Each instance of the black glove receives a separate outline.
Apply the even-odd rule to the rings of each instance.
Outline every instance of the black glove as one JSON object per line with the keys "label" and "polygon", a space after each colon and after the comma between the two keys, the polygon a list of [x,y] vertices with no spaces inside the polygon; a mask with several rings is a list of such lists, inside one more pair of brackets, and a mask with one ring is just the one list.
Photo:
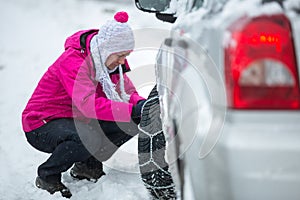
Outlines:
{"label": "black glove", "polygon": [[146,101],[147,100],[139,100],[137,104],[133,106],[131,116],[132,119],[137,125],[140,121],[142,108]]}

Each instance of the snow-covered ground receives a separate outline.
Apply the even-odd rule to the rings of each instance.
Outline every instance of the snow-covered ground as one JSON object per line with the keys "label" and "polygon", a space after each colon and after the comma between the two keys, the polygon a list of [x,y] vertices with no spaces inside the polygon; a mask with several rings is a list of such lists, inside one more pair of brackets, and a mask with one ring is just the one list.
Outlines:
{"label": "snow-covered ground", "polygon": [[[38,165],[45,161],[49,155],[36,150],[28,144],[21,127],[21,113],[25,106],[39,79],[48,67],[62,52],[65,38],[74,32],[80,29],[99,28],[107,19],[111,19],[116,11],[125,10],[130,14],[129,22],[134,29],[152,28],[166,30],[171,25],[157,21],[154,16],[137,10],[133,0],[98,1],[88,0],[0,0],[0,87],[1,94],[0,99],[0,109],[1,113],[0,128],[0,200],[17,200],[64,199],[58,192],[51,196],[46,192],[35,187],[34,182]],[[96,183],[85,181],[74,181],[67,172],[63,174],[63,181],[70,189],[73,194],[72,199],[86,199],[93,200],[104,199],[133,200],[148,199],[147,193],[141,181],[138,173],[137,154],[137,143],[135,138],[122,148],[123,153],[128,152],[127,157],[118,156],[118,153],[105,163],[105,170],[107,174]],[[155,51],[149,51],[148,53],[129,58],[131,66],[144,65],[145,70],[148,66],[149,71],[154,71],[151,65],[154,61]],[[149,89],[154,80],[153,73],[151,78],[139,88],[146,95],[145,89]],[[159,43],[165,34],[156,34],[153,39]],[[147,59],[148,63],[138,63]],[[145,29],[148,34],[152,29]],[[142,40],[140,47],[144,44]],[[145,37],[148,43],[149,38]]]}

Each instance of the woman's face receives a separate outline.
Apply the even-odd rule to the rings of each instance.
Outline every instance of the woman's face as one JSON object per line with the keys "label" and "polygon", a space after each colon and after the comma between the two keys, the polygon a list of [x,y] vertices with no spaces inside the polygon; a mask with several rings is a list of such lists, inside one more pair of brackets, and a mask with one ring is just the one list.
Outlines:
{"label": "woman's face", "polygon": [[114,53],[109,56],[108,57],[105,63],[106,67],[110,70],[112,70],[117,66],[121,64],[124,64],[125,62],[126,57],[130,54],[131,51],[121,51],[123,52]]}

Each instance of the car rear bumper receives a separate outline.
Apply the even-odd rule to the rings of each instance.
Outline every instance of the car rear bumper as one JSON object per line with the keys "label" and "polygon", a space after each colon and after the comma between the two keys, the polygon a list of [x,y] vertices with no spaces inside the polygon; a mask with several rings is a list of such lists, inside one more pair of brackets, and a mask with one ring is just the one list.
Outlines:
{"label": "car rear bumper", "polygon": [[183,157],[185,169],[190,174],[195,198],[215,200],[219,199],[230,200],[264,200],[268,199],[277,200],[287,199],[292,200],[299,200],[300,192],[300,112],[272,111],[265,112],[251,111],[229,111],[227,113],[224,125],[220,139],[211,153],[203,159],[199,159],[199,152],[200,146],[203,141],[202,137],[196,137],[194,142],[186,152]]}

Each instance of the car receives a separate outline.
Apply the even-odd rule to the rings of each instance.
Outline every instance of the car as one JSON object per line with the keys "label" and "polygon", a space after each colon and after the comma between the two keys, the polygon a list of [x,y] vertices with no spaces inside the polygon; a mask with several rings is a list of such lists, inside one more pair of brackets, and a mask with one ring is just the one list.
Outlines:
{"label": "car", "polygon": [[[176,199],[227,200],[280,200],[285,199],[300,200],[300,91],[299,87],[300,67],[300,2],[292,0],[134,0],[137,8],[146,12],[155,13],[157,19],[173,23],[170,36],[164,40],[157,55],[156,66],[157,86],[163,131],[167,146],[166,157],[172,181],[168,177],[168,185],[176,187]],[[151,170],[147,177],[151,180]]]}

